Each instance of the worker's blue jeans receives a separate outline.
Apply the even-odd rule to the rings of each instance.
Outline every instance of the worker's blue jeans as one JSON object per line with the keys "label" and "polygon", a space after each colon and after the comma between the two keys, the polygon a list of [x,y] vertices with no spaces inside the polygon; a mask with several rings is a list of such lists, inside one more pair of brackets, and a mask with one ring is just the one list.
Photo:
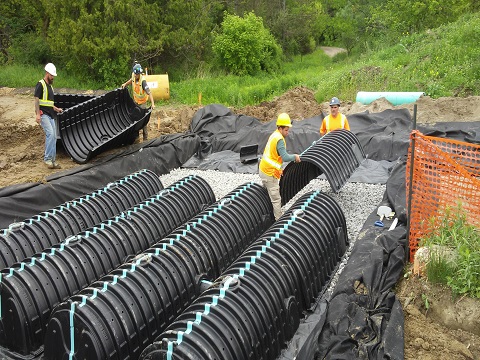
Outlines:
{"label": "worker's blue jeans", "polygon": [[45,146],[44,161],[50,161],[55,162],[56,156],[56,129],[55,120],[45,113],[41,115],[41,120],[40,124],[45,132]]}

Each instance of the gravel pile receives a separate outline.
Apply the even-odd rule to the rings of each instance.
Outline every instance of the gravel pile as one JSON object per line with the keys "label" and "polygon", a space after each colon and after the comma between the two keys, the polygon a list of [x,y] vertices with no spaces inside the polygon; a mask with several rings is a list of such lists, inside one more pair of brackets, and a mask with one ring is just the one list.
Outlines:
{"label": "gravel pile", "polygon": [[[339,193],[334,193],[329,185],[328,181],[320,179],[314,179],[292,199],[284,206],[283,210],[287,210],[303,194],[310,191],[320,190],[334,199],[340,206],[344,213],[346,220],[350,245],[324,296],[328,298],[331,294],[339,276],[346,264],[356,239],[367,218],[372,212],[376,210],[383,197],[386,188],[384,184],[346,183]],[[214,171],[214,170],[174,169],[168,174],[160,176],[161,181],[165,188],[169,186],[173,183],[189,175],[196,175],[201,177],[208,182],[214,192],[217,200],[223,197],[238,186],[251,181],[262,184],[258,174],[245,174]]]}

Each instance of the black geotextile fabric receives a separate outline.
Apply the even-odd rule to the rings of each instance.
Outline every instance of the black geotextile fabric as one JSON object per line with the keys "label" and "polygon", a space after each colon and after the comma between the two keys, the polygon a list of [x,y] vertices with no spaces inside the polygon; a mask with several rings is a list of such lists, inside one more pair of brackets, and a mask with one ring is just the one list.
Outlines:
{"label": "black geotextile fabric", "polygon": [[[242,146],[258,144],[258,154],[262,154],[268,138],[275,129],[275,120],[263,124],[257,119],[248,116],[235,114],[222,105],[212,104],[204,107],[196,112],[192,120],[190,130],[201,137],[201,153],[195,155],[197,159],[193,160],[198,166],[211,153],[216,153],[227,150],[239,153]],[[413,122],[408,109],[400,109],[398,110],[387,110],[377,113],[366,112],[348,115],[348,120],[352,131],[357,137],[362,145],[367,158],[375,160],[396,161],[407,153]],[[288,152],[299,154],[309,147],[312,143],[320,138],[319,131],[324,114],[320,114],[317,116],[299,121],[292,119],[292,127],[286,140]],[[465,123],[446,123],[432,124],[427,126],[419,125],[416,128],[426,135],[451,138],[463,141],[479,141],[480,135],[480,121]],[[217,162],[211,166],[218,166]],[[237,160],[232,158],[232,163]]]}
{"label": "black geotextile fabric", "polygon": [[[378,218],[375,209],[364,224],[348,262],[340,276],[332,295],[328,300],[320,299],[315,311],[306,315],[287,349],[281,354],[280,359],[403,359],[404,329],[404,319],[400,303],[391,290],[401,275],[408,250],[406,238],[406,209],[405,188],[406,158],[412,121],[408,110],[388,110],[372,114],[367,112],[348,116],[352,132],[358,137],[370,161],[367,168],[383,167],[389,174],[384,197],[380,205],[389,205],[400,220],[395,230],[387,231],[392,220],[384,220],[385,228],[378,228],[373,225]],[[72,199],[89,193],[144,167],[160,175],[189,161],[192,168],[200,168],[209,162],[203,162],[211,153],[210,163],[215,167],[221,166],[223,171],[235,171],[239,157],[235,153],[239,153],[241,146],[257,144],[260,155],[268,138],[275,128],[275,120],[265,124],[252,117],[234,114],[222,105],[209,105],[199,110],[192,120],[191,129],[193,133],[172,135],[129,147],[122,151],[70,171],[54,174],[46,184],[23,184],[0,189],[0,228],[4,228],[12,222],[25,219]],[[319,129],[323,113],[315,117],[300,121],[293,121],[293,127],[287,139],[288,152],[300,153],[319,138]],[[465,123],[443,123],[417,127],[424,134],[473,142],[479,141],[480,121]]]}
{"label": "black geotextile fabric", "polygon": [[8,227],[11,223],[24,220],[76,198],[86,195],[98,189],[127,175],[142,169],[149,169],[159,175],[168,173],[171,169],[180,167],[186,161],[199,149],[200,138],[194,134],[175,134],[160,137],[150,141],[137,144],[118,150],[109,156],[105,156],[85,165],[69,170],[56,173],[48,178],[46,183],[35,183],[15,185],[0,189],[0,229]]}
{"label": "black geotextile fabric", "polygon": [[[199,135],[202,141],[202,156],[206,157],[210,153],[215,153],[226,150],[230,150],[239,153],[242,146],[258,144],[258,148],[259,154],[263,153],[263,150],[270,135],[276,128],[274,120],[267,123],[262,123],[257,119],[249,116],[233,114],[230,110],[222,105],[216,104],[206,106],[198,111],[194,116],[191,123],[191,131]],[[293,126],[290,130],[287,142],[287,151],[291,153],[300,153],[312,144],[312,142],[319,139],[319,131],[323,114],[312,118],[303,120],[300,122],[292,119]]]}

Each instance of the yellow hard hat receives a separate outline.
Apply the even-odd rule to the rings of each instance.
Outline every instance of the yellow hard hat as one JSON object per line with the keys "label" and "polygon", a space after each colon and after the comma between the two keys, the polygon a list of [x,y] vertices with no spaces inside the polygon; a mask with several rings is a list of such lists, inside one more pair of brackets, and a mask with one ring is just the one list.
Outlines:
{"label": "yellow hard hat", "polygon": [[276,126],[283,126],[292,127],[291,120],[288,114],[286,113],[281,113],[278,117],[276,122]]}

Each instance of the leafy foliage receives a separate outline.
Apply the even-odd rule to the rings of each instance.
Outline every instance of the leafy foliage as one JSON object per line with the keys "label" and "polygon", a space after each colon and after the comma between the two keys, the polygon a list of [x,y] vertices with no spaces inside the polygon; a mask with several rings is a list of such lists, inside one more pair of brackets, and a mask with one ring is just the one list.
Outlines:
{"label": "leafy foliage", "polygon": [[161,20],[169,30],[165,35],[164,50],[160,57],[152,59],[156,73],[163,73],[168,69],[169,74],[175,79],[182,80],[194,77],[199,73],[203,73],[207,69],[211,69],[213,66],[211,46],[212,38],[212,30],[218,28],[223,18],[223,13],[225,7],[222,1],[215,0],[211,1],[199,0],[169,0],[163,7],[164,16]]}
{"label": "leafy foliage", "polygon": [[[140,0],[133,2],[126,0],[83,0],[68,2],[57,0],[33,2],[29,0],[6,0],[0,3],[0,63],[42,65],[49,60],[78,77],[91,77],[109,87],[116,86],[127,77],[135,59],[154,73],[168,73],[179,79],[205,75],[205,71],[219,73],[218,58],[223,68],[237,74],[253,74],[261,70],[274,71],[280,67],[282,53],[288,61],[297,54],[304,55],[312,53],[317,45],[341,46],[348,50],[348,57],[399,43],[408,40],[412,34],[453,22],[460,16],[478,11],[480,6],[476,0],[414,0],[286,0],[278,1],[256,0]],[[213,56],[213,37],[223,34],[220,27],[227,13],[232,15],[255,14],[262,22],[260,35],[267,53],[262,57],[255,49],[253,57],[245,60],[245,51],[258,47],[258,38],[250,45],[232,46],[227,54],[225,41]],[[475,71],[475,65],[469,62],[462,66],[463,55],[455,65],[463,75],[466,84],[458,88],[458,95],[474,93],[479,81],[466,75]],[[444,75],[435,72],[432,77],[433,81],[418,82],[417,87],[426,88],[428,93],[434,96],[442,95],[446,90],[436,81]],[[253,28],[259,25],[245,21]]]}
{"label": "leafy foliage", "polygon": [[328,70],[329,76],[322,80],[315,98],[322,100],[336,95],[341,98],[354,99],[358,91],[421,91],[434,98],[445,96],[457,96],[480,95],[480,49],[478,45],[480,38],[480,13],[463,15],[458,21],[416,34],[406,34],[398,38],[396,44],[392,46],[385,46],[379,50],[372,50],[358,56],[348,58],[338,66],[333,67]]}
{"label": "leafy foliage", "polygon": [[456,208],[446,208],[444,212],[439,219],[432,218],[430,222],[431,228],[429,234],[422,239],[422,245],[428,247],[430,251],[430,260],[427,264],[427,275],[430,280],[446,284],[451,288],[455,294],[468,294],[474,297],[480,297],[480,234],[479,229],[468,223],[468,215],[459,203]]}
{"label": "leafy foliage", "polygon": [[[0,62],[16,62],[26,64],[31,64],[42,60],[49,52],[48,46],[45,42],[46,34],[48,27],[48,17],[41,3],[24,0],[5,0],[0,3]],[[34,44],[29,44],[31,40]]]}
{"label": "leafy foliage", "polygon": [[68,70],[78,75],[90,76],[110,86],[118,86],[118,79],[122,77],[129,77],[134,60],[142,62],[157,55],[162,51],[163,41],[163,33],[168,29],[162,24],[156,20],[161,17],[161,8],[155,4],[142,0],[133,3],[127,0],[107,0],[102,2],[86,0],[71,2],[66,2],[59,0],[41,0],[46,2],[46,6],[57,9],[51,13],[48,41],[53,51],[63,62]]}
{"label": "leafy foliage", "polygon": [[390,33],[390,36],[397,36],[401,34],[418,32],[425,29],[437,27],[440,25],[454,21],[460,16],[469,8],[471,1],[467,0],[420,0],[409,1],[401,0],[388,0],[381,3],[374,9],[372,9],[371,19],[371,23],[376,30],[381,29]]}
{"label": "leafy foliage", "polygon": [[17,63],[31,65],[50,63],[52,56],[51,50],[44,38],[33,32],[19,33],[15,38],[15,41],[9,46],[9,54],[11,61],[15,61]]}
{"label": "leafy foliage", "polygon": [[279,69],[281,62],[282,50],[269,31],[263,26],[263,21],[252,12],[247,14],[242,18],[235,15],[226,14],[219,33],[214,34],[212,48],[219,60],[222,66],[228,71],[237,75],[253,75],[262,70],[272,72]]}

